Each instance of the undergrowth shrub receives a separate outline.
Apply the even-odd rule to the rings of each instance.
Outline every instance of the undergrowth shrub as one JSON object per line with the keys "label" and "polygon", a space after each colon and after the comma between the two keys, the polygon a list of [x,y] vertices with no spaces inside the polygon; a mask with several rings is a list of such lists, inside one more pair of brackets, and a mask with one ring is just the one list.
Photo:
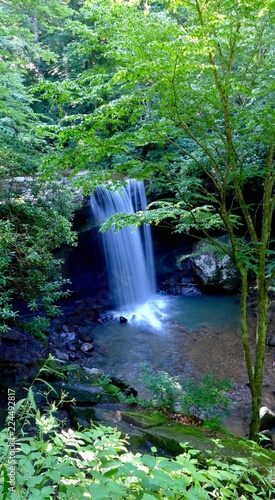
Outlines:
{"label": "undergrowth shrub", "polygon": [[[138,500],[169,499],[204,500],[216,499],[265,500],[274,498],[275,489],[271,479],[271,471],[263,467],[259,472],[253,465],[253,460],[242,458],[232,459],[232,464],[210,457],[201,459],[199,451],[183,446],[182,454],[173,459],[155,456],[156,449],[152,448],[152,454],[134,454],[127,449],[127,440],[121,438],[120,433],[112,428],[99,426],[79,432],[69,429],[63,431],[51,417],[47,425],[47,417],[39,428],[47,429],[47,437],[25,435],[17,438],[16,447],[16,485],[12,490],[9,481],[9,436],[6,428],[0,432],[0,454],[1,458],[0,479],[0,495],[3,500],[47,500],[56,499],[77,500],[81,499],[104,500]],[[42,417],[37,413],[37,424]]]}
{"label": "undergrowth shrub", "polygon": [[[63,259],[56,257],[56,250],[65,245],[75,246],[77,242],[77,236],[72,227],[73,214],[76,207],[74,200],[74,192],[71,186],[64,181],[56,182],[46,182],[36,176],[25,178],[25,182],[13,182],[12,178],[5,176],[0,168],[0,333],[9,329],[20,316],[19,311],[15,310],[15,303],[24,304],[28,311],[43,317],[53,317],[60,314],[59,300],[68,295],[69,280],[63,276]],[[40,335],[39,327],[35,324],[34,331]]]}
{"label": "undergrowth shrub", "polygon": [[[156,499],[171,500],[209,500],[213,499],[266,500],[274,498],[275,488],[272,479],[272,462],[269,454],[251,442],[251,458],[233,458],[228,462],[218,453],[223,447],[220,441],[214,440],[216,447],[214,453],[203,455],[186,444],[182,446],[182,453],[174,459],[156,455],[157,450],[153,447],[150,454],[131,453],[127,446],[127,438],[122,438],[118,431],[110,427],[94,426],[81,432],[68,428],[62,428],[55,415],[57,407],[52,403],[43,414],[36,406],[34,384],[42,381],[42,375],[55,374],[57,361],[50,358],[42,367],[29,389],[26,397],[15,404],[16,433],[12,435],[8,420],[6,427],[0,431],[0,498],[4,500],[80,500],[152,500]],[[260,471],[254,465],[256,459],[261,459],[263,464]],[[49,382],[44,381],[48,389],[53,390]],[[11,480],[11,471],[15,473],[15,482]]]}
{"label": "undergrowth shrub", "polygon": [[163,371],[154,373],[152,369],[142,364],[140,381],[147,389],[149,393],[149,401],[141,400],[137,401],[144,406],[154,406],[160,409],[167,410],[172,412],[176,411],[186,415],[190,415],[195,416],[209,420],[215,420],[221,422],[224,417],[230,413],[230,408],[233,403],[228,393],[232,387],[232,382],[227,379],[217,381],[213,374],[207,374],[202,376],[200,380],[188,378],[182,379],[178,376],[173,376]]}

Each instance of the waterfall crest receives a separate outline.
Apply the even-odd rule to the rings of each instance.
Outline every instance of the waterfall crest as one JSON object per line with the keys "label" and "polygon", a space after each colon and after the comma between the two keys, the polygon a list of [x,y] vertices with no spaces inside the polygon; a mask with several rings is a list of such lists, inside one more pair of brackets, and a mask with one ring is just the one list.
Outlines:
{"label": "waterfall crest", "polygon": [[[111,229],[102,234],[102,238],[105,257],[108,270],[109,284],[115,307],[120,308],[133,308],[149,301],[156,292],[154,261],[151,232],[151,228],[147,225],[143,225],[137,229],[132,226],[126,227],[116,233]],[[132,213],[137,211],[146,209],[147,202],[143,183],[135,180],[129,180],[125,186],[116,191],[110,191],[102,186],[98,186],[91,200],[92,211],[96,220],[99,224],[103,223],[107,218],[116,213],[123,212]]]}

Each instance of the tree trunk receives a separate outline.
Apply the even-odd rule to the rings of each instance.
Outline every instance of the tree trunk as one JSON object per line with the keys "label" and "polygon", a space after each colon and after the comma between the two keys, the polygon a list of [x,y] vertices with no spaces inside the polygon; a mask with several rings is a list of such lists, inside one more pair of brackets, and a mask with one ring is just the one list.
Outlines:
{"label": "tree trunk", "polygon": [[259,416],[262,396],[263,374],[265,354],[265,350],[268,324],[267,318],[268,306],[268,291],[264,275],[261,274],[258,279],[257,286],[257,325],[256,348],[254,367],[254,384],[252,398],[252,407],[250,427],[249,436],[251,440],[257,441],[259,437],[259,427],[260,421]]}

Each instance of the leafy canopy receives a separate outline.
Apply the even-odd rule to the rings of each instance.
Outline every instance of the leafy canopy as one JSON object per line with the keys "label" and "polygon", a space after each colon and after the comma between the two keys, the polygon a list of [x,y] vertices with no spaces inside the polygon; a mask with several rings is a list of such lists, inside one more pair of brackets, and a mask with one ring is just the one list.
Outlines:
{"label": "leafy canopy", "polygon": [[39,132],[39,125],[45,119],[41,113],[35,111],[37,100],[30,89],[31,83],[41,75],[43,65],[51,64],[57,61],[57,54],[45,43],[40,43],[44,31],[51,32],[63,15],[71,12],[65,4],[55,0],[49,2],[28,0],[27,2],[8,0],[0,4],[0,242],[0,317],[1,321],[0,330],[6,330],[17,316],[17,307],[14,301],[26,302],[30,311],[39,311],[41,323],[45,312],[52,315],[58,312],[55,303],[67,291],[62,288],[66,283],[62,276],[61,269],[62,261],[54,257],[53,251],[66,243],[74,244],[75,240],[71,227],[74,205],[74,194],[68,183],[45,183],[38,171],[49,146]]}

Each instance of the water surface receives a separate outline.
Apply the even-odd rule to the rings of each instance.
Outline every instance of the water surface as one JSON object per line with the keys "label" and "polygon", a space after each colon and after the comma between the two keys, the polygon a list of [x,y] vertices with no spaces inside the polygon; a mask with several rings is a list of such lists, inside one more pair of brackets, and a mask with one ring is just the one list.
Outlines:
{"label": "water surface", "polygon": [[[126,311],[118,311],[114,314],[115,318],[103,326],[97,326],[91,333],[96,344],[99,348],[91,360],[91,366],[102,369],[106,373],[123,379],[137,387],[141,362],[145,363],[155,371],[163,370],[176,375],[180,374],[188,376],[194,375],[198,370],[192,366],[189,352],[197,341],[198,331],[201,338],[210,330],[223,335],[227,332],[227,336],[231,335],[231,342],[240,338],[238,297],[231,296],[171,297],[157,296],[149,304],[147,310],[151,307],[153,311],[152,315],[157,318],[158,329],[153,327],[150,314],[142,316],[133,311],[128,311],[129,322],[121,324],[118,317]],[[217,350],[223,351],[224,346],[217,342]]]}

